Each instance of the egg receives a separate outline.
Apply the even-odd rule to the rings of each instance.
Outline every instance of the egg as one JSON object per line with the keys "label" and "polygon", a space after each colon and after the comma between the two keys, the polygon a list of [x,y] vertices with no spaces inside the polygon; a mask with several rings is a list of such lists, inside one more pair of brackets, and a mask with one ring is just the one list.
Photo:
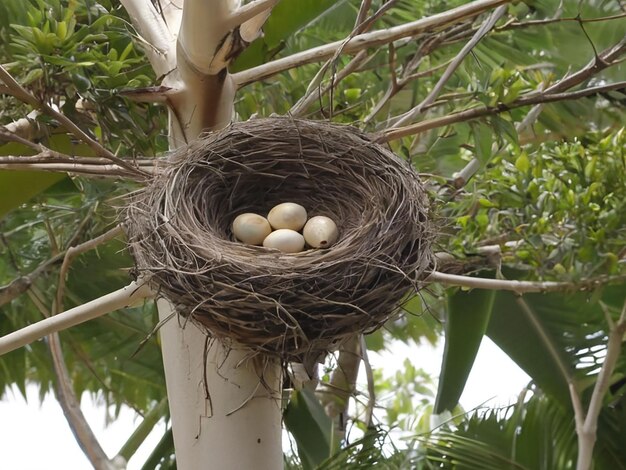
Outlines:
{"label": "egg", "polygon": [[305,243],[304,237],[299,233],[293,230],[287,229],[278,229],[269,234],[263,241],[263,246],[267,248],[274,248],[286,253],[296,253],[303,250]]}
{"label": "egg", "polygon": [[261,245],[263,241],[271,232],[271,226],[266,218],[254,213],[244,213],[236,217],[232,225],[232,230],[237,240],[250,245]]}
{"label": "egg", "polygon": [[334,221],[328,217],[324,216],[314,216],[305,224],[303,231],[304,238],[307,244],[315,248],[328,248],[338,239],[338,230]]}
{"label": "egg", "polygon": [[286,202],[277,205],[271,209],[267,217],[269,222],[273,229],[290,229],[296,231],[300,231],[307,221],[307,210],[302,206],[295,203]]}

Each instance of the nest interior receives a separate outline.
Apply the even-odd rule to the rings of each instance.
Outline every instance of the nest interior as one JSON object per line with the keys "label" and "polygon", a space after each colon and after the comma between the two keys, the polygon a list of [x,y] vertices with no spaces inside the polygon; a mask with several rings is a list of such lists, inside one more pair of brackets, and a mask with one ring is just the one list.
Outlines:
{"label": "nest interior", "polygon": [[[391,316],[410,290],[418,289],[431,260],[432,225],[429,220],[428,203],[424,189],[412,167],[353,127],[287,118],[268,118],[236,123],[222,131],[204,137],[171,155],[163,173],[133,197],[126,214],[129,242],[139,273],[147,274],[165,296],[177,306],[178,313],[204,327],[209,335],[224,341],[234,341],[255,351],[276,355],[286,360],[303,360],[324,353],[357,332],[372,332]],[[307,209],[309,216],[326,215],[336,221],[340,231],[338,241],[330,248],[285,255],[276,250],[236,243],[231,231],[232,220],[243,212],[255,212],[264,215],[279,202],[297,202]]]}

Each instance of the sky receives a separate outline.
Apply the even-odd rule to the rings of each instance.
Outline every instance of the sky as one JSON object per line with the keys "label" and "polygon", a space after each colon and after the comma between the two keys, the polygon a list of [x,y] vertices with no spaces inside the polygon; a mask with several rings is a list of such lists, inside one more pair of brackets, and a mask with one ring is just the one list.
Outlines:
{"label": "sky", "polygon": [[[18,392],[4,396],[0,403],[0,470],[89,470],[91,466],[77,444],[54,397],[49,394],[41,405],[36,388],[30,385],[27,391],[27,403]],[[485,403],[489,405],[505,405],[515,401],[519,392],[531,379],[515,364],[488,338],[484,338],[475,363],[460,401],[465,410],[469,410]],[[106,425],[103,407],[86,395],[82,398],[81,407],[107,455],[114,456],[140,421],[132,410],[124,408],[118,420]],[[399,343],[391,351],[381,354],[370,353],[370,362],[374,368],[385,368],[385,374],[391,374],[402,366],[405,358],[410,358],[413,364],[436,377],[439,372],[443,348],[443,341],[436,348],[429,345],[410,346]],[[162,435],[166,424],[160,423],[128,464],[128,470],[139,470]]]}

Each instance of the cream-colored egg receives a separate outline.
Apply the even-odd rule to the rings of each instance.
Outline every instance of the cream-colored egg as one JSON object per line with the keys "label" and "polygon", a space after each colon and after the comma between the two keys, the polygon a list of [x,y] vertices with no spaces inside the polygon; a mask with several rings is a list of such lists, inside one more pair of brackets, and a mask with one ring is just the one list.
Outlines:
{"label": "cream-colored egg", "polygon": [[268,235],[263,242],[264,247],[277,249],[285,253],[296,253],[303,250],[305,243],[304,237],[299,233],[293,230],[287,229],[278,229]]}
{"label": "cream-colored egg", "polygon": [[270,224],[266,218],[254,213],[246,213],[238,215],[233,222],[232,230],[237,240],[247,244],[256,245],[261,245],[263,241],[271,232]]}
{"label": "cream-colored egg", "polygon": [[328,217],[324,216],[314,216],[305,224],[303,231],[304,239],[309,246],[316,248],[328,248],[337,240],[338,234],[338,230],[334,221]]}
{"label": "cream-colored egg", "polygon": [[307,213],[305,208],[299,204],[287,202],[276,205],[275,207],[271,209],[267,217],[273,229],[290,229],[296,231],[300,231],[307,221]]}

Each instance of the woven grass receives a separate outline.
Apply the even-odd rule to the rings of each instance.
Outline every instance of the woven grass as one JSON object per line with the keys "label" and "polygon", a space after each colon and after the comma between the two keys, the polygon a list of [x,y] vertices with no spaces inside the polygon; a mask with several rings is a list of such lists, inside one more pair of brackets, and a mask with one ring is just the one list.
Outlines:
{"label": "woven grass", "polygon": [[[148,274],[163,294],[175,304],[180,314],[205,328],[208,334],[225,342],[233,341],[286,360],[300,360],[322,354],[356,332],[370,332],[380,327],[395,311],[409,291],[417,291],[432,260],[430,244],[433,233],[426,196],[418,177],[409,165],[353,127],[280,117],[236,123],[220,132],[206,136],[172,155],[163,173],[153,183],[135,195],[127,211],[129,243],[140,273]],[[242,212],[267,213],[275,204],[286,201],[300,203],[312,215],[326,215],[336,221],[340,231],[338,242],[328,249],[289,254],[236,242],[230,230],[233,219]]]}

